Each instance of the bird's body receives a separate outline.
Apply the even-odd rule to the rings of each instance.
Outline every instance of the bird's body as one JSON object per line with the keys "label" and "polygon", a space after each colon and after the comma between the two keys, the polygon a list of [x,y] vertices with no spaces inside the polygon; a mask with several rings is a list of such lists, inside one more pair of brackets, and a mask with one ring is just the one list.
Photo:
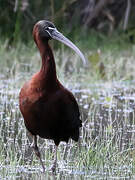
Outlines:
{"label": "bird's body", "polygon": [[[77,142],[79,138],[79,128],[81,127],[81,123],[79,109],[78,105],[72,93],[65,88],[59,81],[57,78],[54,57],[51,49],[47,41],[50,39],[50,32],[54,35],[52,31],[56,29],[53,24],[47,21],[39,21],[34,27],[33,33],[34,39],[39,49],[42,60],[42,65],[40,71],[34,75],[29,81],[25,83],[21,90],[19,97],[19,103],[21,112],[24,118],[25,125],[27,129],[34,137],[34,149],[41,162],[44,170],[44,165],[43,165],[37,145],[37,140],[36,138],[38,134],[42,138],[54,140],[55,145],[58,146],[61,140],[62,141],[68,142],[69,138],[71,138]],[[46,31],[45,28],[49,28]]]}
{"label": "bird's body", "polygon": [[[40,85],[41,81],[39,80],[38,79],[38,74],[36,74],[33,79],[26,83],[22,89],[20,95],[20,108],[23,115],[26,127],[31,133],[33,135],[38,135],[43,138],[49,139],[53,139],[56,145],[58,145],[60,141],[63,141],[68,142],[69,138],[76,140],[74,141],[78,141],[79,135],[79,127],[81,127],[81,124],[79,110],[77,103],[74,97],[71,92],[70,92],[61,85],[58,80],[56,81],[55,88],[50,89],[49,87],[49,93],[47,87],[42,89]],[[37,83],[34,81],[38,81]]]}

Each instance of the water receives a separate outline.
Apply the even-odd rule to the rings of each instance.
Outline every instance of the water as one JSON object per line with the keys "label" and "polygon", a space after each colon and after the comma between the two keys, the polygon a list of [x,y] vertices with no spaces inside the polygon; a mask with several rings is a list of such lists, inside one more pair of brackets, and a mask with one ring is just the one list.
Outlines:
{"label": "water", "polygon": [[56,174],[54,174],[49,170],[53,162],[53,155],[54,145],[53,141],[39,139],[39,145],[43,161],[46,167],[46,172],[44,175],[42,172],[41,166],[33,151],[30,147],[32,140],[25,128],[22,117],[19,111],[18,104],[18,96],[19,90],[22,85],[23,74],[17,78],[13,77],[9,79],[4,76],[1,76],[0,85],[0,179],[63,179],[76,179],[80,180],[85,179],[134,179],[135,149],[135,85],[134,87],[135,81],[128,84],[119,82],[90,84],[82,88],[80,84],[78,88],[73,89],[71,84],[70,88],[79,102],[83,125],[80,136],[80,146],[72,141],[69,141],[67,153],[65,143],[61,143],[58,150],[58,164]]}

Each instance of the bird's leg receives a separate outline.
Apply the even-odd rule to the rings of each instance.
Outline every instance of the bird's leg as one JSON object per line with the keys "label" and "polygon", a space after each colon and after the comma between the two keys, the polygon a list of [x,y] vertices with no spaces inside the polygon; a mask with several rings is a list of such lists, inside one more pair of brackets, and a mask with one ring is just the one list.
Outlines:
{"label": "bird's leg", "polygon": [[56,145],[55,144],[54,155],[55,153],[54,162],[51,169],[52,169],[53,173],[54,172],[56,171],[57,161],[57,152],[58,146]]}
{"label": "bird's leg", "polygon": [[43,162],[41,158],[41,153],[40,155],[39,149],[37,145],[37,136],[34,135],[33,140],[32,147],[34,150],[36,155],[39,159],[43,169],[43,172],[45,172],[45,168]]}

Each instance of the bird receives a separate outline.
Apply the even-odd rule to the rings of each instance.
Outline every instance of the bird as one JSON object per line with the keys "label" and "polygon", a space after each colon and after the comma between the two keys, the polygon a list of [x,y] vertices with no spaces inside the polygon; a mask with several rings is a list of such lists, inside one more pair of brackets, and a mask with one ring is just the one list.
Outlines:
{"label": "bird", "polygon": [[57,150],[58,146],[61,141],[68,143],[70,138],[75,141],[79,141],[79,130],[82,125],[82,121],[80,117],[79,105],[78,105],[77,101],[71,92],[61,84],[57,77],[56,70],[56,66],[51,46],[49,44],[49,40],[53,39],[61,42],[73,49],[81,58],[85,66],[86,60],[82,52],[67,38],[61,33],[60,33],[52,22],[45,20],[40,20],[34,25],[33,30],[33,37],[41,56],[42,61],[40,70],[32,76],[32,78],[26,82],[21,89],[19,95],[19,107],[24,120],[24,123],[28,131],[32,136],[33,141],[32,144],[33,149],[36,155],[39,159],[42,166],[43,172],[45,172],[45,167],[43,163],[37,142],[37,136],[46,139],[50,139],[54,141],[55,147],[55,151],[54,162],[51,169],[54,173],[56,171],[57,161]]}

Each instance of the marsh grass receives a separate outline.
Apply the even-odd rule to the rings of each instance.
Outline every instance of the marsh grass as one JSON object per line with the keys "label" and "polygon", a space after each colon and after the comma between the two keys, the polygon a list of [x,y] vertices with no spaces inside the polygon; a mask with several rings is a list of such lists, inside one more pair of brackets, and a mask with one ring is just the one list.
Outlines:
{"label": "marsh grass", "polygon": [[[41,62],[39,54],[32,43],[26,46],[19,43],[16,47],[9,47],[7,41],[0,45],[0,130],[0,179],[42,179],[46,178],[55,179],[84,179],[125,178],[133,179],[135,171],[135,87],[134,83],[135,75],[135,45],[119,50],[110,50],[106,51],[100,48],[100,53],[96,50],[90,50],[85,53],[89,61],[89,65],[85,70],[82,66],[80,59],[68,49],[61,46],[60,50],[55,50],[55,56],[57,67],[57,73],[60,80],[65,86],[73,92],[79,104],[83,123],[80,138],[80,146],[71,140],[68,145],[67,153],[65,143],[60,144],[58,152],[58,166],[56,175],[53,175],[49,169],[53,161],[53,153],[54,146],[53,142],[39,138],[39,145],[43,160],[46,166],[47,171],[46,175],[41,173],[41,167],[38,160],[35,155],[30,146],[32,140],[25,128],[23,120],[18,107],[18,94],[24,82],[30,78],[32,74],[39,70]],[[100,68],[101,62],[103,66],[103,72]],[[91,58],[95,60],[95,64]]]}

